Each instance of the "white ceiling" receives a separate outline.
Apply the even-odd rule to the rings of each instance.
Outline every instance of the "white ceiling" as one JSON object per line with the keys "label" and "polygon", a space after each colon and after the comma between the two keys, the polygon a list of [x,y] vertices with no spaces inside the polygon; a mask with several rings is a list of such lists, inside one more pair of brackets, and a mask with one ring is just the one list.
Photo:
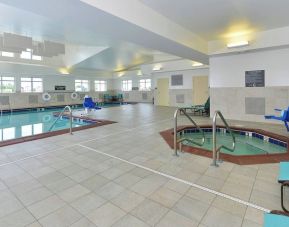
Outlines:
{"label": "white ceiling", "polygon": [[[14,1],[7,5],[6,2],[10,3],[10,1],[2,1],[6,4],[0,4],[0,33],[7,32],[28,36],[38,41],[49,40],[64,43],[66,44],[66,55],[61,58],[57,57],[49,59],[44,59],[43,64],[58,67],[71,67],[75,70],[81,69],[113,72],[132,68],[141,64],[151,63],[160,56],[166,56],[165,58],[171,59],[177,57],[157,51],[156,51],[133,44],[124,40],[116,39],[112,38],[111,31],[103,32],[103,30],[110,29],[109,25],[106,26],[105,22],[101,21],[101,16],[95,14],[94,20],[98,22],[95,27],[100,26],[95,31],[88,26],[79,26],[81,24],[69,23],[71,15],[63,13],[67,18],[59,18],[59,14],[55,13],[60,8],[66,9],[63,5],[68,2],[61,0],[58,7],[48,9],[46,14],[36,13],[37,7],[32,11],[26,10],[25,3],[21,4],[13,5]],[[50,4],[54,4],[46,1],[47,5],[43,4],[43,9]],[[26,63],[27,61],[15,59],[14,61],[22,62]],[[78,2],[76,1],[70,1],[71,4]],[[77,19],[77,13],[73,16]],[[0,60],[8,61],[0,57]],[[8,59],[11,63],[14,59]],[[41,65],[41,62],[36,63]]]}
{"label": "white ceiling", "polygon": [[[119,71],[137,67],[142,64],[157,62],[162,60],[180,58],[172,55],[176,55],[198,61],[191,56],[201,55],[200,59],[207,60],[208,56],[204,53],[196,53],[193,49],[138,26],[131,21],[127,21],[77,0],[0,0],[0,33],[7,32],[29,36],[38,41],[48,40],[65,43],[70,48],[65,57],[61,60],[57,58],[57,66],[72,66],[74,70],[81,69],[104,71]],[[217,39],[226,33],[231,26],[240,24],[248,29],[266,30],[289,25],[289,0],[202,0],[131,0],[139,3],[144,8],[144,4],[160,14],[184,27],[207,41]],[[152,22],[144,15],[139,15],[143,19]],[[128,5],[126,13],[132,13]],[[116,7],[122,2],[115,0]],[[53,61],[47,61],[42,64],[51,63]],[[174,28],[169,27],[172,33]]]}
{"label": "white ceiling", "polygon": [[202,38],[209,41],[218,39],[224,35],[229,30],[231,26],[240,26],[241,29],[249,29],[266,30],[288,26],[289,24],[289,0],[139,0],[143,3],[171,20],[188,29]]}

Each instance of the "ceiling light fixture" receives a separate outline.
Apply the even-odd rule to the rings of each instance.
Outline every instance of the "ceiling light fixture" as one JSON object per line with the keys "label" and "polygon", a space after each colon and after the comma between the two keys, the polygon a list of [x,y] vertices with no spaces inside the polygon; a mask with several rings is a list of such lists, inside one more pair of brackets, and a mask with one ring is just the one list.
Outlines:
{"label": "ceiling light fixture", "polygon": [[234,48],[248,46],[249,44],[249,42],[247,41],[240,41],[236,42],[228,43],[227,46],[229,48]]}
{"label": "ceiling light fixture", "polygon": [[162,70],[162,66],[160,65],[156,65],[153,67],[153,71],[157,71]]}
{"label": "ceiling light fixture", "polygon": [[193,67],[203,66],[203,63],[198,62],[194,61],[192,64]]}
{"label": "ceiling light fixture", "polygon": [[138,76],[142,76],[143,75],[141,70],[139,70],[137,74]]}
{"label": "ceiling light fixture", "polygon": [[66,68],[61,68],[60,67],[59,72],[64,75],[69,75],[70,73],[68,69]]}

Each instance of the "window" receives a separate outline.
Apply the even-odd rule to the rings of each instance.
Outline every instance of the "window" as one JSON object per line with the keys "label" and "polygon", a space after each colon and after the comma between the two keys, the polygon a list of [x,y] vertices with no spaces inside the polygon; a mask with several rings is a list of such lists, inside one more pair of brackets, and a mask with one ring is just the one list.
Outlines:
{"label": "window", "polygon": [[89,90],[89,81],[87,80],[75,80],[75,91],[80,92],[88,92]]}
{"label": "window", "polygon": [[31,59],[32,53],[31,55],[31,51],[22,51],[21,55],[20,53],[20,58],[25,59]]}
{"label": "window", "polygon": [[21,78],[21,92],[43,92],[43,82],[42,78]]}
{"label": "window", "polygon": [[107,91],[107,82],[105,81],[96,80],[95,83],[95,91]]}
{"label": "window", "polygon": [[151,79],[141,79],[139,82],[139,90],[150,90],[151,88]]}
{"label": "window", "polygon": [[2,52],[2,56],[5,57],[14,57],[14,53],[10,52]]}
{"label": "window", "polygon": [[125,91],[131,91],[132,89],[132,80],[125,80],[123,81],[122,82],[122,90]]}
{"label": "window", "polygon": [[0,77],[0,93],[14,93],[15,91],[15,84],[14,77]]}
{"label": "window", "polygon": [[41,61],[42,60],[42,56],[34,55],[32,55],[32,60]]}

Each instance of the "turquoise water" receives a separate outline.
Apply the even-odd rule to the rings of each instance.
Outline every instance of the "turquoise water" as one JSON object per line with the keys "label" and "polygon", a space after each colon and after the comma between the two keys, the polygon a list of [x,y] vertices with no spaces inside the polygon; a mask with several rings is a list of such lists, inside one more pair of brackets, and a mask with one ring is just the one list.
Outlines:
{"label": "turquoise water", "polygon": [[[53,112],[59,112],[63,110],[62,108],[58,109],[55,109],[38,112],[33,111],[29,112],[15,113],[9,114],[11,113],[3,114],[0,118],[0,141],[2,141],[34,135],[40,134],[46,132],[48,132],[51,126],[57,118],[53,116]],[[51,131],[55,131],[69,128],[69,119],[59,119]],[[90,124],[88,122],[84,122],[79,119],[75,119],[73,123],[73,127],[77,127]]]}
{"label": "turquoise water", "polygon": [[[267,141],[253,137],[237,134],[235,134],[236,146],[234,152],[231,152],[227,150],[222,148],[220,152],[233,155],[247,155],[266,154],[285,153],[287,152],[287,148],[274,144],[270,143]],[[228,134],[217,132],[217,147],[224,145],[230,148],[232,145],[232,137]],[[206,132],[205,135],[206,139],[205,144],[201,147],[207,150],[212,150],[212,132]],[[201,138],[202,138],[200,133],[185,133],[184,137],[192,139],[196,141],[201,142]],[[195,147],[200,147],[196,145],[185,141],[184,140],[183,144]]]}

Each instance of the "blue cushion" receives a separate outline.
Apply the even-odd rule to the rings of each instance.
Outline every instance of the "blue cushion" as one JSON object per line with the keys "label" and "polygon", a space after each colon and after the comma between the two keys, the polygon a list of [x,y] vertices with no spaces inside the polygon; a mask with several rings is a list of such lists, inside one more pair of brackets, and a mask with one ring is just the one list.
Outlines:
{"label": "blue cushion", "polygon": [[289,225],[289,218],[288,216],[273,214],[269,213],[265,213],[264,222],[264,227],[288,227]]}
{"label": "blue cushion", "polygon": [[285,181],[289,181],[289,162],[280,162],[279,169],[279,174],[278,181],[280,182]]}

